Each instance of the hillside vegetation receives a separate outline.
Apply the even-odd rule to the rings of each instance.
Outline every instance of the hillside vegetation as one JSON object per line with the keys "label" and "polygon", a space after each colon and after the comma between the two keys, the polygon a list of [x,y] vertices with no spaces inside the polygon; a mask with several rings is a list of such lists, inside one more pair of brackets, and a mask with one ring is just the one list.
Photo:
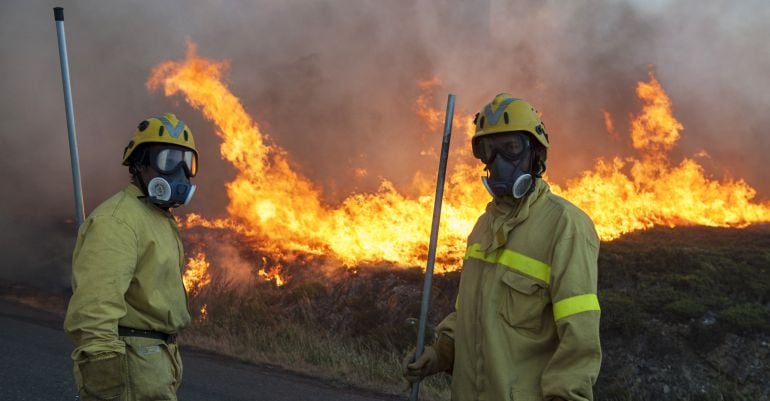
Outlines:
{"label": "hillside vegetation", "polygon": [[[762,225],[741,229],[690,227],[672,229],[660,228],[631,234],[602,245],[599,263],[599,295],[603,311],[601,326],[604,360],[595,392],[598,400],[762,400],[770,397],[770,225]],[[399,359],[414,344],[416,332],[413,318],[418,317],[423,275],[419,269],[388,266],[361,266],[354,271],[343,267],[321,270],[312,266],[325,261],[301,257],[283,269],[290,281],[283,288],[255,280],[245,283],[216,279],[216,266],[211,267],[216,280],[192,300],[195,310],[206,304],[206,318],[200,316],[182,338],[185,343],[257,362],[274,364],[335,380],[390,393],[401,392]],[[459,277],[457,272],[435,277],[429,320],[434,326],[452,309]],[[430,378],[423,387],[424,399],[448,399],[449,375]],[[208,230],[190,231],[186,237],[193,243],[212,234]],[[266,261],[265,256],[242,251],[242,259]],[[234,238],[220,238],[226,241],[239,241]],[[250,249],[244,243],[238,249]]]}
{"label": "hillside vegetation", "polygon": [[[599,295],[602,308],[601,330],[604,360],[595,392],[597,401],[672,400],[770,400],[770,225],[757,225],[742,229],[693,227],[661,228],[639,232],[602,244],[599,262]],[[189,255],[204,243],[208,254],[214,257],[219,244],[226,244],[231,266],[211,264],[212,283],[190,298],[195,323],[179,338],[184,345],[206,349],[256,363],[271,364],[337,382],[395,394],[405,389],[400,377],[400,359],[414,345],[423,277],[421,269],[390,266],[360,266],[355,269],[317,267],[335,263],[318,257],[299,255],[282,269],[289,282],[281,287],[258,278],[257,270],[276,263],[272,256],[255,252],[246,239],[231,232],[198,228],[183,231]],[[32,289],[9,282],[0,282],[0,296],[63,315],[67,296]],[[433,326],[452,310],[460,273],[435,276],[428,325]],[[449,400],[449,375],[438,375],[427,380],[422,387],[422,400]],[[205,316],[199,311],[206,305]]]}

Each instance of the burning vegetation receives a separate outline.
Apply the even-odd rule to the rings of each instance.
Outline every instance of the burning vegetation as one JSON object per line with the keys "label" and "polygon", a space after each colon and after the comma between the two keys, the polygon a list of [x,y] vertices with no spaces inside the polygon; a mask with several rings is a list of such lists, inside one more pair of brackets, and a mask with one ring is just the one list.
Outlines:
{"label": "burning vegetation", "polygon": [[636,93],[644,106],[639,114],[631,117],[631,143],[640,156],[624,158],[598,159],[593,170],[581,173],[580,177],[568,182],[564,188],[553,186],[554,191],[573,202],[588,213],[594,221],[601,240],[610,240],[632,231],[660,226],[700,225],[718,227],[744,227],[752,223],[770,221],[770,203],[752,203],[757,192],[744,181],[728,179],[720,181],[707,178],[702,167],[693,159],[685,158],[677,165],[673,165],[668,154],[676,144],[684,127],[673,115],[671,101],[651,71],[649,81],[638,83]]}
{"label": "burning vegetation", "polygon": [[204,253],[200,251],[196,253],[194,257],[188,258],[188,260],[183,278],[183,282],[187,293],[191,296],[196,296],[200,289],[211,283],[211,276],[208,270],[210,265]]}
{"label": "burning vegetation", "polygon": [[[216,134],[222,138],[221,156],[237,169],[235,180],[226,184],[229,201],[227,218],[213,220],[190,213],[183,222],[183,226],[225,229],[245,236],[251,246],[274,259],[269,265],[264,259],[255,274],[280,286],[287,281],[282,275],[282,263],[299,253],[336,261],[353,269],[361,265],[424,266],[432,208],[433,181],[419,172],[414,178],[412,187],[401,191],[384,178],[375,193],[353,193],[334,206],[322,201],[322,188],[293,169],[287,153],[273,142],[250,116],[222,79],[229,63],[209,60],[197,55],[195,45],[190,43],[185,61],[165,61],[154,69],[148,81],[148,89],[162,88],[167,96],[181,95],[216,126]],[[562,186],[552,184],[553,191],[571,201],[592,216],[601,240],[611,240],[633,231],[659,226],[701,225],[731,227],[744,227],[752,223],[770,221],[770,203],[753,203],[756,191],[743,180],[715,180],[707,177],[702,167],[694,159],[685,158],[676,165],[669,157],[684,127],[673,115],[671,101],[651,71],[647,82],[639,82],[635,92],[643,105],[639,114],[630,116],[630,139],[637,156],[602,158],[597,160],[593,169],[582,173]],[[438,272],[458,269],[465,251],[465,239],[478,215],[490,199],[478,182],[482,169],[470,152],[469,139],[474,129],[468,114],[456,118],[455,129],[465,134],[451,159],[441,223],[437,263]],[[425,93],[417,99],[415,109],[428,126],[438,130],[442,115],[434,106],[430,92],[441,82],[436,78],[417,83]],[[206,285],[203,243],[199,252],[190,262],[189,285],[195,290]],[[612,116],[604,112],[605,125],[615,135]]]}

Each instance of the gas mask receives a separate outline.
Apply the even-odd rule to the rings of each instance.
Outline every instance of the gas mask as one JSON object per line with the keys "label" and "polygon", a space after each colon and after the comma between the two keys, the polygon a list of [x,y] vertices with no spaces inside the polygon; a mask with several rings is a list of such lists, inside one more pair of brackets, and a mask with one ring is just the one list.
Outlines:
{"label": "gas mask", "polygon": [[532,155],[530,142],[527,134],[518,132],[505,133],[480,137],[473,144],[474,155],[487,165],[488,176],[482,177],[482,183],[490,194],[497,198],[511,194],[516,200],[525,196],[533,186],[534,179],[530,171]]}
{"label": "gas mask", "polygon": [[163,208],[172,207],[177,207],[183,205],[187,205],[191,199],[196,189],[196,185],[190,183],[189,179],[181,172],[179,172],[171,176],[165,175],[160,175],[150,180],[147,186],[147,192],[149,200],[153,203]]}
{"label": "gas mask", "polygon": [[190,183],[190,178],[197,173],[197,157],[191,150],[180,147],[172,147],[167,146],[150,149],[150,156],[151,166],[158,174],[147,182],[146,193],[149,201],[163,208],[176,207],[183,205],[187,205],[195,193],[196,185]]}

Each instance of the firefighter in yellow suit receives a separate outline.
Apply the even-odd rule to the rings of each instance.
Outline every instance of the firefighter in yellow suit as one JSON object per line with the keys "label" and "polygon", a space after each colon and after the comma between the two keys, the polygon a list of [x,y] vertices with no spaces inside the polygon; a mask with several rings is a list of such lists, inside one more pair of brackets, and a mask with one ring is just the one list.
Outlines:
{"label": "firefighter in yellow suit", "polygon": [[118,400],[122,401],[147,400],[176,400],[176,392],[182,379],[182,364],[175,335],[191,321],[182,277],[184,262],[182,245],[175,220],[169,209],[188,203],[195,190],[189,179],[197,173],[197,150],[190,129],[172,113],[141,121],[124,152],[123,164],[128,166],[133,179],[130,185],[98,206],[80,227],[73,255],[72,278],[73,294],[68,306],[64,329],[76,347],[72,354],[75,380],[82,400]]}
{"label": "firefighter in yellow suit", "polygon": [[404,375],[411,383],[438,372],[446,371],[452,373],[452,401],[488,400],[492,401],[593,400],[592,386],[596,381],[601,362],[599,331],[600,308],[597,296],[597,265],[599,242],[593,223],[587,215],[571,203],[552,193],[541,175],[544,171],[549,140],[542,121],[532,106],[507,94],[499,94],[476,117],[472,142],[474,155],[485,164],[488,175],[481,179],[493,198],[476,223],[469,237],[454,311],[438,325],[436,341],[413,363],[414,353],[404,360]]}

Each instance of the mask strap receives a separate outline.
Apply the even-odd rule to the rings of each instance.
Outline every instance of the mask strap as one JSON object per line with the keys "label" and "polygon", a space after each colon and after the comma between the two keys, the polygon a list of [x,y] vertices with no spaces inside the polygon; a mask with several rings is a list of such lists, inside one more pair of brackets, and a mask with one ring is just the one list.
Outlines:
{"label": "mask strap", "polygon": [[147,184],[145,184],[143,179],[142,178],[141,174],[135,172],[134,177],[135,181],[137,181],[139,187],[143,194],[143,195],[136,198],[140,199],[144,199],[149,200]]}
{"label": "mask strap", "polygon": [[[542,176],[545,172],[547,167],[545,163],[541,160],[540,153],[535,151],[534,145],[531,150],[530,165],[531,163],[530,169],[532,176],[536,178],[542,178]],[[541,171],[535,172],[535,168]],[[538,149],[540,149],[539,146],[538,144]],[[539,169],[542,167],[542,170]]]}
{"label": "mask strap", "polygon": [[140,166],[147,168],[154,168],[150,165],[151,161],[147,159],[149,150],[145,147],[139,149],[142,153],[138,155],[135,162],[132,163],[132,168],[134,172],[132,177],[138,185],[144,196],[137,197],[140,199],[149,199],[148,190],[147,185],[142,178],[142,174],[138,170]]}

